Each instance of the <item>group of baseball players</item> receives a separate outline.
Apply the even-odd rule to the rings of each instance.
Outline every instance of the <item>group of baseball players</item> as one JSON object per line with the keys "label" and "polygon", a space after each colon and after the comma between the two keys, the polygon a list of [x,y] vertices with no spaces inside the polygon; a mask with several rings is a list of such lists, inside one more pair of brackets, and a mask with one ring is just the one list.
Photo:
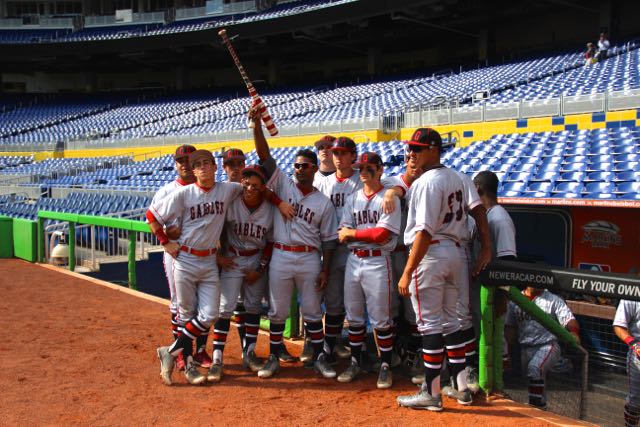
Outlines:
{"label": "group of baseball players", "polygon": [[[174,342],[157,350],[163,381],[170,386],[174,369],[181,370],[190,384],[221,381],[223,373],[223,352],[234,313],[242,345],[242,364],[262,378],[273,377],[280,369],[280,362],[296,360],[285,350],[283,335],[294,289],[297,290],[307,343],[301,358],[324,377],[347,383],[367,371],[367,326],[372,333],[379,358],[377,388],[392,387],[392,369],[401,359],[412,368],[412,381],[420,386],[419,393],[398,397],[398,405],[441,412],[443,394],[468,406],[478,383],[474,374],[477,306],[472,279],[493,259],[515,259],[515,228],[505,210],[497,204],[497,177],[488,171],[472,179],[441,164],[442,138],[434,129],[418,128],[406,143],[406,170],[402,175],[383,178],[384,164],[378,153],[364,152],[358,156],[356,144],[350,138],[325,136],[315,143],[316,151],[304,149],[295,154],[293,178],[284,174],[271,155],[255,107],[250,112],[259,165],[246,165],[243,151],[233,148],[222,153],[222,164],[229,182],[216,182],[216,160],[211,152],[181,145],[174,154],[178,179],[159,190],[147,212],[149,226],[165,249],[165,267],[171,295],[170,308]],[[269,305],[269,357],[263,362],[255,354],[263,298]],[[351,358],[346,369],[338,375],[334,368],[336,356]],[[348,351],[340,345],[345,318],[348,326]],[[446,388],[439,384],[445,364],[451,381]],[[207,351],[207,338],[213,325],[212,352]],[[406,326],[401,350],[398,324]],[[205,375],[198,368],[209,368]]]}

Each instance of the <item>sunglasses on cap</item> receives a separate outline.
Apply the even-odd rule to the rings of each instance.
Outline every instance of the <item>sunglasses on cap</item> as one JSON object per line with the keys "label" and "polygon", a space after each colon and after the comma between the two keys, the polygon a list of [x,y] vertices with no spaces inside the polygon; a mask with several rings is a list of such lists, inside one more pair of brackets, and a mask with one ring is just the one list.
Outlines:
{"label": "sunglasses on cap", "polygon": [[297,169],[305,170],[314,166],[314,164],[309,162],[306,162],[302,163],[294,163],[294,168]]}

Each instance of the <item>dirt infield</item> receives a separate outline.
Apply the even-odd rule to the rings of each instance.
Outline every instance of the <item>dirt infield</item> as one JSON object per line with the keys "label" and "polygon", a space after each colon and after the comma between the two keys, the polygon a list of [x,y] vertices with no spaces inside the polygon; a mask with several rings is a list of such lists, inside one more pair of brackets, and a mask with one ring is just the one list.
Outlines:
{"label": "dirt infield", "polygon": [[[284,367],[275,379],[261,380],[241,368],[237,334],[232,331],[225,355],[225,376],[220,384],[201,387],[188,386],[181,374],[174,375],[177,384],[169,388],[162,384],[155,352],[156,346],[170,343],[168,308],[164,305],[100,286],[88,281],[18,260],[0,260],[1,321],[0,415],[3,425],[52,425],[71,424],[94,425],[308,425],[347,425],[514,426],[535,426],[558,425],[526,416],[497,403],[478,402],[471,407],[463,407],[447,399],[445,412],[435,413],[398,408],[394,400],[398,394],[415,392],[415,386],[397,373],[392,390],[380,391],[375,389],[375,377],[370,375],[348,385],[322,379],[299,364]],[[267,350],[267,338],[261,334],[257,354],[265,357]],[[287,344],[293,354],[299,354],[300,346]]]}

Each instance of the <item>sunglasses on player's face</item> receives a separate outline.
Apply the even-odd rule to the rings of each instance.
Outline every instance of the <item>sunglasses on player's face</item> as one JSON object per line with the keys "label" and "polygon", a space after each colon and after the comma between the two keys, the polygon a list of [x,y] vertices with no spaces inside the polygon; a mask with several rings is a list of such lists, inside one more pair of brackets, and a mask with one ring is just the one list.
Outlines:
{"label": "sunglasses on player's face", "polygon": [[331,144],[328,144],[324,145],[320,145],[317,147],[318,151],[327,150],[331,148],[332,146]]}
{"label": "sunglasses on player's face", "polygon": [[406,149],[408,153],[409,152],[419,153],[425,150],[429,150],[433,147],[427,146],[423,146],[408,144]]}
{"label": "sunglasses on player's face", "polygon": [[314,165],[313,164],[309,162],[304,162],[306,163],[294,163],[294,168],[296,169],[305,170],[310,168]]}

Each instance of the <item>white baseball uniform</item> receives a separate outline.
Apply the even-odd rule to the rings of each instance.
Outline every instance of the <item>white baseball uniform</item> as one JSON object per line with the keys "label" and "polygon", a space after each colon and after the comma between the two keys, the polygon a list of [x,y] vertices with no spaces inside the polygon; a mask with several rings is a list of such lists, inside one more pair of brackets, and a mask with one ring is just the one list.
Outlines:
{"label": "white baseball uniform", "polygon": [[270,304],[269,317],[272,322],[284,323],[289,314],[289,309],[294,286],[298,289],[301,305],[301,312],[307,322],[321,322],[323,316],[321,305],[322,293],[316,289],[315,285],[321,269],[320,254],[322,243],[337,240],[337,222],[335,209],[330,199],[315,189],[308,194],[304,194],[292,179],[284,174],[277,166],[274,160],[271,158],[262,163],[270,176],[267,184],[281,199],[293,205],[295,209],[294,219],[285,221],[280,214],[274,216],[274,247],[269,274],[269,294]]}
{"label": "white baseball uniform", "polygon": [[[173,268],[174,258],[166,252],[163,252],[163,266],[169,287],[170,295],[170,303],[169,308],[171,313],[176,314],[178,310],[177,306],[175,285],[173,275]],[[156,193],[151,201],[151,205],[153,205],[167,196],[176,190],[190,184],[183,183],[181,179],[177,179],[160,188]],[[179,224],[181,219],[180,218],[174,223]]]}
{"label": "white baseball uniform", "polygon": [[[338,315],[342,316],[344,313],[344,288],[345,268],[349,254],[349,251],[346,245],[340,243],[332,255],[330,273],[327,286],[324,297],[326,308],[327,315]],[[318,181],[314,181],[314,185],[318,190],[332,201],[336,211],[338,224],[340,224],[343,214],[343,208],[348,197],[353,194],[363,186],[360,180],[358,171],[355,171],[350,177],[342,179],[337,177],[336,173],[326,176]]]}
{"label": "white baseball uniform", "polygon": [[[470,278],[471,264],[469,250],[469,246],[471,238],[469,231],[469,226],[468,222],[465,226],[466,233],[463,234],[460,240],[460,253],[463,271],[460,278],[459,287],[459,294],[457,306],[458,317],[460,321],[460,326],[463,331],[473,327],[473,319],[470,304]],[[470,177],[463,173],[456,171],[462,182],[464,187],[466,204],[465,209],[467,213],[482,204],[474,183]],[[466,221],[473,221],[472,216],[466,215]]]}
{"label": "white baseball uniform", "polygon": [[225,227],[227,247],[224,256],[234,257],[235,267],[221,272],[221,296],[220,317],[226,319],[231,318],[239,297],[242,293],[244,306],[247,312],[251,314],[260,314],[266,285],[266,274],[252,284],[248,284],[245,280],[245,270],[256,270],[259,266],[263,251],[267,243],[273,240],[273,224],[275,208],[268,201],[263,201],[261,205],[251,212],[246,205],[243,198],[239,197],[231,203],[227,211]]}
{"label": "white baseball uniform", "polygon": [[467,233],[465,206],[467,205],[465,189],[461,179],[455,171],[444,167],[437,167],[427,171],[412,184],[407,224],[403,240],[407,246],[413,245],[417,233],[424,230],[430,234],[432,238],[427,254],[420,262],[413,275],[413,279],[409,288],[419,330],[423,336],[441,333],[445,335],[458,331],[460,326],[456,310],[458,298],[458,290],[463,270],[460,252],[460,241]]}
{"label": "white baseball uniform", "polygon": [[[398,187],[403,190],[404,194],[400,200],[401,216],[401,223],[399,233],[400,238],[391,256],[392,258],[393,271],[396,282],[400,279],[404,271],[408,256],[408,248],[403,244],[402,237],[406,229],[408,210],[408,205],[410,197],[410,185],[405,180],[403,175],[395,175],[397,176],[385,177],[383,184],[388,188]],[[414,327],[416,323],[416,316],[412,305],[409,300],[404,300],[403,307],[405,320]],[[398,315],[399,307],[401,299],[396,287],[394,286],[395,299],[394,306],[394,317]]]}
{"label": "white baseball uniform", "polygon": [[[629,390],[625,403],[625,418],[637,420],[638,415],[640,415],[640,360],[630,347],[627,356],[627,372],[628,376]],[[640,339],[640,302],[625,300],[621,300],[619,304],[614,318],[613,325],[627,329],[628,333],[636,339]]]}
{"label": "white baseball uniform", "polygon": [[170,224],[181,217],[181,248],[174,262],[174,278],[175,282],[180,324],[183,325],[191,319],[195,317],[201,326],[208,328],[218,318],[220,302],[220,291],[218,270],[215,252],[225,220],[226,212],[231,202],[242,194],[243,188],[240,183],[218,183],[209,189],[205,189],[196,184],[183,187],[151,205],[149,209],[160,225]]}
{"label": "white baseball uniform", "polygon": [[[543,407],[546,403],[546,393],[544,382],[547,370],[558,362],[561,356],[561,350],[557,338],[550,332],[512,301],[510,300],[504,325],[518,329],[518,338],[522,351],[522,362],[530,382],[529,388],[530,400]],[[562,298],[546,290],[533,299],[532,302],[564,327],[575,318]]]}
{"label": "white baseball uniform", "polygon": [[393,326],[393,306],[395,282],[394,282],[390,255],[396,246],[400,229],[401,217],[400,201],[396,199],[396,208],[392,214],[383,213],[384,186],[381,190],[368,196],[362,188],[347,198],[343,211],[340,227],[362,230],[374,228],[384,228],[391,233],[387,241],[381,244],[358,241],[352,241],[348,243],[349,254],[347,260],[344,286],[346,315],[350,326],[365,326],[365,304],[371,325],[376,329],[386,329]]}

